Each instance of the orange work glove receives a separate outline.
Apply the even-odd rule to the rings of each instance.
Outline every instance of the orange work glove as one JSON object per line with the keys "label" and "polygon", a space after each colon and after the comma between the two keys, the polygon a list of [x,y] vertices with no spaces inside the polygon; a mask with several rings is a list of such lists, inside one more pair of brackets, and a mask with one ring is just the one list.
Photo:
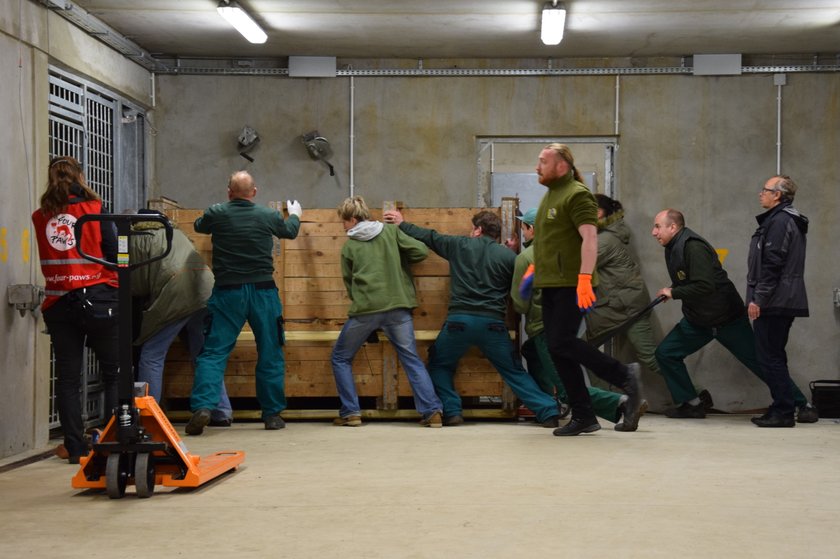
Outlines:
{"label": "orange work glove", "polygon": [[581,312],[587,312],[591,310],[596,299],[591,283],[592,274],[578,274],[577,295],[577,301]]}

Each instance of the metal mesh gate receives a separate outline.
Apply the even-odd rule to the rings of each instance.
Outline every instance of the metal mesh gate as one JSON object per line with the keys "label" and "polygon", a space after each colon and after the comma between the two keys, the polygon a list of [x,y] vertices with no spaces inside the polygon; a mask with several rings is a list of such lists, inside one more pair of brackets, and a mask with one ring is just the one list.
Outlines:
{"label": "metal mesh gate", "polygon": [[[103,212],[111,213],[115,211],[116,176],[118,176],[119,158],[121,147],[119,140],[119,116],[125,102],[119,97],[56,68],[51,68],[49,79],[49,157],[72,156],[81,162],[88,185],[102,197]],[[104,395],[100,372],[92,353],[85,349],[81,394],[83,418],[87,426],[100,425],[107,417],[108,410],[104,410]],[[50,429],[60,426],[55,398],[54,361],[51,351],[50,398]],[[143,146],[141,141],[134,153],[138,153],[142,164]],[[136,198],[135,193],[130,193],[129,198]],[[136,161],[127,164],[137,166]]]}

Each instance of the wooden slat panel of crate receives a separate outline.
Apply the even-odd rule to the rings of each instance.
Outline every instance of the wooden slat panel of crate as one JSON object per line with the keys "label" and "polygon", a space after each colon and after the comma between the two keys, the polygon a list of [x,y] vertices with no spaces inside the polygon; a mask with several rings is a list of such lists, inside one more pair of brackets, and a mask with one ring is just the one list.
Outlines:
{"label": "wooden slat panel of crate", "polygon": [[[288,397],[335,397],[336,393],[330,362],[330,355],[335,338],[346,320],[350,302],[341,277],[340,252],[347,235],[334,209],[305,209],[298,239],[279,241],[275,265],[275,280],[281,293],[287,330],[286,359],[286,393]],[[410,385],[386,337],[382,336],[382,343],[365,345],[354,358],[353,369],[359,396],[379,397],[380,409],[395,409],[398,397],[411,395]],[[415,329],[424,332],[418,339],[418,350],[423,360],[446,316],[449,293],[448,262],[431,252],[429,257],[412,268],[419,306],[414,312]],[[463,358],[455,375],[455,386],[463,396],[502,396],[508,413],[512,410],[513,396],[490,363],[473,349]],[[255,395],[254,374],[256,351],[247,324],[231,356],[224,376],[230,397],[251,397]],[[449,208],[445,209],[403,209],[406,221],[450,235],[467,235],[472,231],[471,218],[478,210],[474,208]],[[167,397],[184,398],[189,396],[192,386],[192,369],[187,353],[175,343],[168,356],[164,390]],[[210,236],[194,233],[193,222],[204,210],[179,209],[167,212],[180,229],[189,236],[209,265],[213,256]],[[381,210],[373,209],[373,219],[381,219]],[[516,224],[506,224],[507,231]]]}

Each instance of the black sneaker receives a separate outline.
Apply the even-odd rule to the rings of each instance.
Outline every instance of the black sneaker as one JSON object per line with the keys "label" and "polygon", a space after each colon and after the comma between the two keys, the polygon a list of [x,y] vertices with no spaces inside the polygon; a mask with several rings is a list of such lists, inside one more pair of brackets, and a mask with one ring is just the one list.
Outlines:
{"label": "black sneaker", "polygon": [[285,428],[286,425],[285,422],[279,414],[275,414],[277,415],[270,416],[264,419],[265,430],[279,430]]}
{"label": "black sneaker", "polygon": [[553,435],[558,436],[575,436],[584,433],[591,433],[600,430],[601,427],[596,418],[589,420],[581,420],[574,417],[568,424],[553,431]]}
{"label": "black sneaker", "polygon": [[[635,431],[638,427],[638,420],[635,426],[629,425],[623,421],[621,421],[614,426],[614,430],[621,432],[630,432]],[[643,399],[640,406],[639,411],[639,417],[643,416],[647,411],[649,406],[647,401]],[[619,410],[623,418],[624,412],[626,402],[619,405]]]}
{"label": "black sneaker", "polygon": [[547,428],[555,428],[559,427],[559,418],[558,416],[554,416],[550,418],[541,423],[541,426]]}
{"label": "black sneaker", "polygon": [[187,435],[196,436],[202,434],[205,426],[207,426],[211,419],[211,410],[207,409],[200,409],[194,412],[185,428],[185,432]]}
{"label": "black sneaker", "polygon": [[624,403],[623,420],[623,431],[635,431],[638,426],[638,422],[641,414],[640,411],[643,401],[641,383],[641,366],[637,363],[632,363],[627,366],[627,379],[623,389],[628,398]]}
{"label": "black sneaker", "polygon": [[212,427],[230,427],[232,424],[232,418],[215,419],[211,419],[208,425]]}
{"label": "black sneaker", "polygon": [[563,419],[567,417],[571,411],[571,407],[567,404],[563,402],[558,399],[557,404],[559,414],[558,419]]}
{"label": "black sneaker", "polygon": [[714,407],[714,403],[711,395],[708,390],[705,389],[699,392],[698,396],[704,408],[707,412]]}
{"label": "black sneaker", "polygon": [[811,404],[807,404],[807,405],[799,407],[797,411],[796,422],[801,423],[816,423],[819,419],[818,411],[816,407]]}
{"label": "black sneaker", "polygon": [[443,426],[458,426],[464,424],[464,419],[462,415],[453,415],[451,416],[445,416],[443,419]]}
{"label": "black sneaker", "polygon": [[696,405],[685,402],[679,406],[665,411],[664,415],[669,418],[688,418],[701,419],[706,417],[706,413],[702,402]]}
{"label": "black sneaker", "polygon": [[785,416],[768,413],[761,416],[751,418],[751,421],[756,425],[760,427],[776,428],[789,427],[795,427],[795,422],[793,416]]}

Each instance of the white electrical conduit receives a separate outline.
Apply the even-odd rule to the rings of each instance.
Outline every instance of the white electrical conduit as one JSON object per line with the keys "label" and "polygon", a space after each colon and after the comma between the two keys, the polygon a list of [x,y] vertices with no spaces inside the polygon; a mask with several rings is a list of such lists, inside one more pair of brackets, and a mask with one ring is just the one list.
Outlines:
{"label": "white electrical conduit", "polygon": [[777,85],[777,130],[776,153],[776,173],[777,175],[781,173],[781,148],[782,144],[781,131],[781,121],[782,85]]}
{"label": "white electrical conduit", "polygon": [[615,112],[614,133],[617,137],[619,133],[619,111],[620,89],[620,76],[616,74],[615,79]]}
{"label": "white electrical conduit", "polygon": [[354,196],[354,139],[355,141],[354,132],[354,76],[350,75],[350,95],[349,118],[349,194],[351,198]]}

